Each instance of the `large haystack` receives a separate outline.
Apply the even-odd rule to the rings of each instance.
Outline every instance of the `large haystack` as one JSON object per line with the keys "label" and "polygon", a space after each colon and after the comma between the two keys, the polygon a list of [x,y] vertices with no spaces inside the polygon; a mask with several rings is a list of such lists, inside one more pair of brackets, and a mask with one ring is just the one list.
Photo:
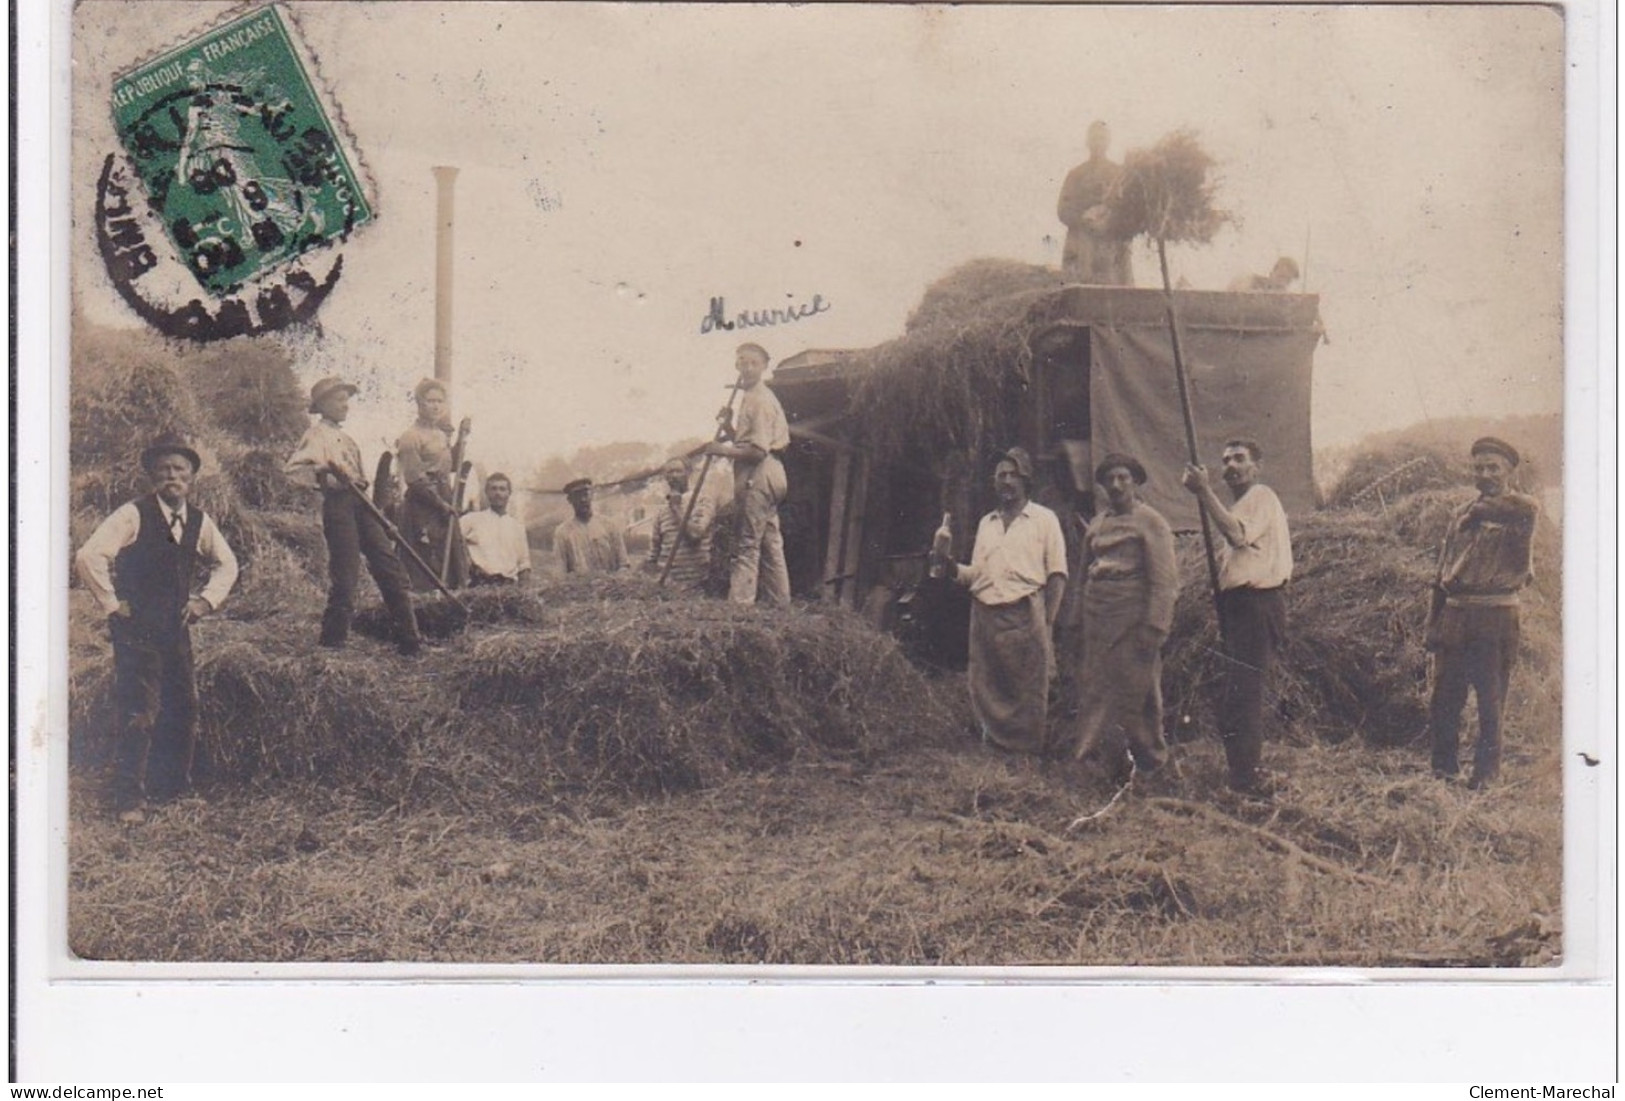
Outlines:
{"label": "large haystack", "polygon": [[866,370],[859,377],[849,406],[860,419],[860,436],[882,463],[916,450],[931,456],[955,449],[987,454],[1000,441],[1013,438],[1017,398],[1030,381],[1035,326],[1029,312],[1036,302],[1063,286],[1062,276],[1053,269],[1012,261],[981,259],[967,263],[932,284],[909,319],[903,336],[864,353]]}
{"label": "large haystack", "polygon": [[[465,807],[489,799],[553,799],[570,792],[653,795],[705,786],[737,770],[768,768],[806,758],[868,759],[891,749],[961,737],[963,722],[890,640],[845,611],[757,610],[680,594],[642,576],[624,576],[555,582],[532,590],[471,594],[472,625],[415,663],[363,638],[341,652],[315,650],[316,605],[298,619],[268,624],[207,621],[198,630],[203,770],[214,783],[311,779],[394,800],[430,795]],[[108,656],[95,644],[84,644],[76,660],[74,738],[94,740],[105,735]]]}

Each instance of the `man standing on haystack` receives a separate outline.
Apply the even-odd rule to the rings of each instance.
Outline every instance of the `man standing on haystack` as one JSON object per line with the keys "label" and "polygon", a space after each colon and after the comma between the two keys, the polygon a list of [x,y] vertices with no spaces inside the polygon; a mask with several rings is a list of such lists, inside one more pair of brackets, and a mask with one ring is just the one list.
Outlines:
{"label": "man standing on haystack", "polygon": [[[197,710],[190,624],[221,607],[239,573],[235,556],[212,519],[187,499],[201,463],[197,451],[176,440],[160,440],[142,451],[141,463],[154,491],[121,506],[102,523],[80,549],[75,561],[81,582],[105,611],[114,655],[117,734],[112,800],[120,820],[133,825],[144,821],[146,801],[164,802],[185,794],[190,789]],[[208,564],[207,578],[196,596],[191,590],[199,562]]]}
{"label": "man standing on haystack", "polygon": [[1263,448],[1253,439],[1238,438],[1227,441],[1222,451],[1223,476],[1234,502],[1228,509],[1215,494],[1204,466],[1187,464],[1182,480],[1218,528],[1219,606],[1227,660],[1219,711],[1220,730],[1227,759],[1229,785],[1234,791],[1268,796],[1274,788],[1261,770],[1264,690],[1269,673],[1286,641],[1285,587],[1292,573],[1290,534],[1285,511],[1274,491],[1258,481]]}
{"label": "man standing on haystack", "polygon": [[1493,437],[1482,437],[1471,446],[1472,471],[1480,496],[1456,513],[1442,547],[1426,636],[1427,647],[1435,653],[1434,687],[1431,703],[1432,766],[1436,777],[1453,780],[1459,772],[1459,732],[1469,687],[1476,693],[1479,729],[1470,786],[1478,790],[1497,778],[1501,753],[1500,725],[1509,679],[1519,646],[1519,591],[1532,581],[1532,539],[1539,507],[1534,498],[1510,489],[1510,476],[1521,460],[1512,445]]}
{"label": "man standing on haystack", "polygon": [[1107,123],[1097,120],[1090,125],[1087,138],[1090,159],[1072,170],[1065,179],[1058,202],[1057,216],[1068,228],[1062,259],[1063,273],[1068,280],[1086,284],[1132,286],[1131,241],[1105,236],[1106,199],[1122,177],[1123,167],[1106,156],[1111,140]]}
{"label": "man standing on haystack", "polygon": [[349,412],[349,397],[358,390],[354,385],[329,377],[312,386],[310,412],[318,415],[283,468],[291,478],[321,490],[323,531],[328,551],[329,591],[321,626],[320,645],[336,649],[347,645],[362,555],[391,615],[396,646],[405,657],[419,654],[421,642],[411,598],[411,583],[390,535],[351,487],[366,488],[359,446],[341,427]]}
{"label": "man standing on haystack", "polygon": [[786,607],[792,598],[778,511],[787,493],[788,483],[780,456],[790,443],[789,423],[780,402],[762,380],[771,358],[759,344],[747,343],[735,350],[741,392],[739,411],[723,424],[726,439],[707,445],[707,454],[733,461],[736,499],[736,535],[730,572],[729,598],[733,603],[754,604],[760,594],[767,603]]}
{"label": "man standing on haystack", "polygon": [[[399,438],[396,445],[404,494],[400,527],[404,537],[423,560],[432,567],[438,567],[444,559],[447,538],[453,542],[447,576],[441,579],[449,589],[461,588],[467,577],[467,556],[459,528],[453,494],[454,458],[452,444],[453,432],[445,383],[435,379],[422,379],[413,390],[418,413],[415,422]],[[418,592],[437,588],[414,562],[406,567]]]}
{"label": "man standing on haystack", "polygon": [[581,477],[566,483],[564,491],[573,511],[573,516],[565,519],[556,528],[553,537],[556,553],[562,572],[566,574],[586,574],[611,573],[627,568],[629,561],[621,529],[601,516],[593,515],[593,480],[589,477]]}
{"label": "man standing on haystack", "polygon": [[1067,582],[1066,550],[1060,523],[1054,512],[1030,500],[1035,470],[1027,450],[1013,446],[1000,457],[993,476],[999,506],[980,521],[969,566],[952,558],[951,536],[939,531],[932,548],[933,561],[944,568],[945,575],[968,587],[973,598],[969,646],[969,685],[973,709],[986,740],[1007,750],[1039,754],[1045,749],[1048,690],[1056,668],[1051,636]]}
{"label": "man standing on haystack", "polygon": [[1111,452],[1098,464],[1093,478],[1104,489],[1107,507],[1089,525],[1084,538],[1085,579],[1082,592],[1083,648],[1077,678],[1080,694],[1074,757],[1099,760],[1113,782],[1124,783],[1132,773],[1150,775],[1167,763],[1168,749],[1164,736],[1161,685],[1161,649],[1171,627],[1179,586],[1173,532],[1162,514],[1138,499],[1137,488],[1148,480],[1144,466],[1132,456]]}
{"label": "man standing on haystack", "polygon": [[671,560],[669,579],[674,585],[694,591],[702,591],[708,578],[712,545],[714,502],[702,492],[697,499],[688,484],[688,464],[683,458],[672,458],[661,469],[668,488],[664,507],[656,514],[652,528],[648,567],[657,575],[666,569],[666,560]]}
{"label": "man standing on haystack", "polygon": [[486,509],[462,515],[460,525],[470,562],[470,584],[474,586],[520,584],[528,579],[532,567],[527,536],[524,526],[508,510],[512,489],[510,480],[506,474],[498,472],[487,476],[484,485]]}

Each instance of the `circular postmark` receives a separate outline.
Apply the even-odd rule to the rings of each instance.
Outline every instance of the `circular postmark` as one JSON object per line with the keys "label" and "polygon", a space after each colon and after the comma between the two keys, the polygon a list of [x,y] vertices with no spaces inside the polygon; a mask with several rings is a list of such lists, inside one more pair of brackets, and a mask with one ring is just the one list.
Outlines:
{"label": "circular postmark", "polygon": [[313,61],[274,4],[236,16],[113,79],[112,120],[125,157],[108,156],[97,188],[96,233],[107,270],[120,295],[147,320],[170,335],[204,340],[267,331],[310,319],[342,271],[342,258],[335,258],[322,279],[304,268],[302,257],[343,240],[374,216],[350,142],[340,140],[311,68]]}
{"label": "circular postmark", "polygon": [[141,218],[130,196],[137,185],[116,154],[108,154],[97,184],[95,215],[97,245],[110,280],[120,296],[141,318],[167,336],[196,341],[208,341],[275,331],[313,322],[318,309],[342,274],[343,256],[338,255],[320,277],[300,264],[292,265],[278,277],[258,279],[251,295],[244,292],[215,296],[219,301],[206,305],[201,295],[185,293],[186,275],[175,271],[179,263],[162,258],[168,249],[149,240],[150,219]]}

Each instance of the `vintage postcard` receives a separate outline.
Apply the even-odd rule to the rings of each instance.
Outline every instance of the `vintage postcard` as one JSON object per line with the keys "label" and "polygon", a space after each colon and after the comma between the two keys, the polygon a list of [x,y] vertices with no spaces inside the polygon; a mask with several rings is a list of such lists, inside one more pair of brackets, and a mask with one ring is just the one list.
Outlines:
{"label": "vintage postcard", "polygon": [[1580,980],[1600,973],[1597,832],[1612,793],[1612,733],[1565,710],[1565,568],[1576,410],[1566,406],[1565,9],[1522,5],[672,5],[82,1],[71,10],[71,152],[63,576],[64,976],[232,974],[234,965],[485,965],[792,979],[817,967],[920,978],[1286,978],[1300,971]]}

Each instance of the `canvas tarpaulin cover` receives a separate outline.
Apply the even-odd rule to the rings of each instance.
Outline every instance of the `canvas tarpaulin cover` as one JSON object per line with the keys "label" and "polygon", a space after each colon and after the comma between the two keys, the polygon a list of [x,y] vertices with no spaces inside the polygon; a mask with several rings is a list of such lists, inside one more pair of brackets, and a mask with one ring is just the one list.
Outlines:
{"label": "canvas tarpaulin cover", "polygon": [[[1223,442],[1239,435],[1256,439],[1265,453],[1260,480],[1275,489],[1289,515],[1314,508],[1310,414],[1312,352],[1321,337],[1314,328],[1243,329],[1227,326],[1181,325],[1181,344],[1190,383],[1200,460],[1208,468],[1220,499],[1228,503],[1228,494],[1219,476]],[[1109,451],[1123,452],[1141,459],[1150,479],[1141,489],[1141,499],[1163,514],[1176,530],[1195,530],[1200,522],[1194,496],[1179,482],[1187,457],[1186,435],[1179,401],[1171,341],[1165,325],[1108,326],[1097,323],[1090,326],[1090,413],[1093,454],[1097,461]]]}

